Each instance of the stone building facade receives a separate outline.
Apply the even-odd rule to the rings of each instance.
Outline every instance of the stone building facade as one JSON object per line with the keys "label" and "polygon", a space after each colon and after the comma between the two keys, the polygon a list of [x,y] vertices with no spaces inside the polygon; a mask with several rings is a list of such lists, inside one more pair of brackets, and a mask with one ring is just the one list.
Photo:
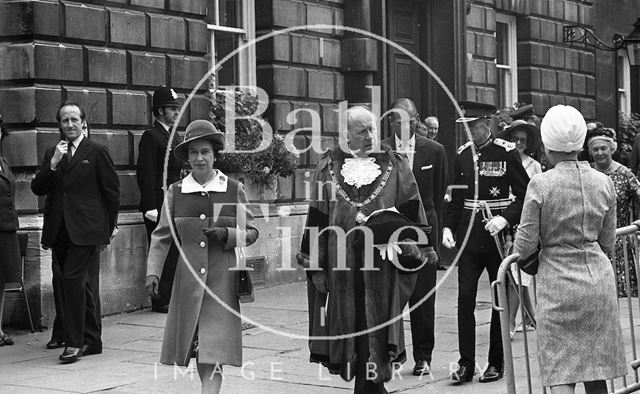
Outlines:
{"label": "stone building facade", "polygon": [[[0,2],[0,111],[12,132],[1,148],[18,177],[18,206],[22,230],[31,234],[26,267],[27,285],[33,309],[45,326],[51,323],[50,252],[39,247],[43,202],[31,193],[28,185],[45,150],[59,139],[54,113],[61,102],[70,99],[86,107],[91,138],[109,146],[122,184],[119,226],[121,230],[113,245],[102,255],[101,293],[104,313],[115,313],[148,305],[144,289],[146,241],[141,215],[136,210],[139,196],[135,179],[137,144],[144,128],[151,123],[151,92],[162,83],[172,86],[184,99],[210,67],[235,48],[256,38],[259,42],[239,54],[217,72],[218,84],[256,84],[269,95],[269,105],[264,115],[275,131],[295,134],[294,145],[301,150],[311,146],[311,128],[319,129],[322,150],[333,146],[339,136],[338,102],[371,103],[373,92],[378,92],[381,113],[396,97],[412,97],[422,117],[434,115],[441,119],[439,139],[452,159],[457,146],[464,141],[462,130],[455,128],[456,112],[450,98],[474,100],[506,107],[516,102],[533,103],[539,116],[554,104],[572,104],[588,118],[615,118],[616,108],[607,103],[604,94],[616,88],[608,76],[612,66],[595,50],[563,42],[563,26],[574,23],[606,31],[621,17],[621,32],[626,34],[635,18],[633,0],[623,0],[624,13],[602,12],[613,1],[599,0],[297,0],[95,0],[84,1],[28,0]],[[258,210],[261,238],[248,254],[256,258],[262,281],[273,282],[304,278],[301,270],[279,270],[282,264],[292,264],[306,214],[307,182],[322,153],[308,149],[299,155],[297,172],[291,177],[281,178],[264,215]],[[184,112],[181,125],[208,116],[208,104],[202,87]],[[16,324],[25,323],[21,298],[11,296],[5,319]],[[398,45],[391,45],[349,29],[363,29]],[[256,203],[260,203],[255,185],[246,185]],[[430,67],[426,70],[416,63],[411,54]],[[389,132],[384,120],[380,124],[383,137]],[[260,39],[283,28],[289,31]],[[331,25],[299,28],[304,25]]]}

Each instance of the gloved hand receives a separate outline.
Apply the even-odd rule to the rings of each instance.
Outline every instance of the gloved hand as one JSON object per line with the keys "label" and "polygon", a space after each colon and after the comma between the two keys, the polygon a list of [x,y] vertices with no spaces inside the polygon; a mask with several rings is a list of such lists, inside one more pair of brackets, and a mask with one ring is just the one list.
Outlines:
{"label": "gloved hand", "polygon": [[442,245],[449,249],[452,249],[456,244],[455,240],[452,233],[451,229],[447,227],[443,227],[443,236]]}
{"label": "gloved hand", "polygon": [[144,213],[144,217],[151,221],[156,222],[158,221],[158,212],[157,208],[152,210],[147,211]]}
{"label": "gloved hand", "polygon": [[375,245],[379,252],[381,258],[384,260],[394,261],[394,256],[397,254],[402,254],[401,248],[395,243],[386,243],[388,244]]}
{"label": "gloved hand", "polygon": [[202,229],[203,233],[210,239],[215,239],[222,243],[226,242],[228,236],[228,232],[227,228],[223,227],[213,227],[209,228],[206,228]]}
{"label": "gloved hand", "polygon": [[317,290],[321,293],[328,293],[327,278],[327,274],[323,271],[317,271],[312,274],[312,281]]}
{"label": "gloved hand", "polygon": [[149,296],[153,298],[157,298],[159,295],[159,278],[155,275],[148,275],[146,278],[145,287]]}
{"label": "gloved hand", "polygon": [[507,220],[504,217],[500,216],[494,216],[493,218],[489,220],[485,226],[485,230],[489,231],[490,235],[493,236],[497,235],[497,234],[505,228],[508,224]]}

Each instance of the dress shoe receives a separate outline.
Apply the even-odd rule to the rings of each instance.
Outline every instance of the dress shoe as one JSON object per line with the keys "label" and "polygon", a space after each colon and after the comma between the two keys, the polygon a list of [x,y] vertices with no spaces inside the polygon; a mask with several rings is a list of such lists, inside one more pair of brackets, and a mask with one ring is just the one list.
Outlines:
{"label": "dress shoe", "polygon": [[431,373],[430,366],[429,362],[426,360],[418,360],[415,365],[413,369],[413,375],[416,376],[428,375]]}
{"label": "dress shoe", "polygon": [[52,339],[44,346],[48,349],[54,349],[61,348],[65,346],[65,342],[61,340],[53,339]]}
{"label": "dress shoe", "polygon": [[472,380],[475,373],[474,369],[466,366],[459,366],[458,370],[452,373],[450,379],[455,383],[461,383],[468,382]]}
{"label": "dress shoe", "polygon": [[503,370],[496,367],[497,366],[489,365],[482,375],[478,380],[482,383],[487,383],[496,381],[502,378],[503,376]]}
{"label": "dress shoe", "polygon": [[67,346],[62,354],[62,355],[59,356],[59,360],[63,362],[64,363],[72,363],[78,361],[82,356],[82,348],[78,348],[72,347]]}
{"label": "dress shoe", "polygon": [[6,334],[2,334],[1,336],[0,334],[0,346],[2,346],[7,345],[7,346],[15,344],[12,338]]}
{"label": "dress shoe", "polygon": [[152,311],[160,313],[168,313],[169,305],[153,305],[151,309],[152,309]]}
{"label": "dress shoe", "polygon": [[83,358],[84,356],[100,354],[102,353],[102,347],[98,345],[88,345],[86,344],[82,346],[82,354]]}

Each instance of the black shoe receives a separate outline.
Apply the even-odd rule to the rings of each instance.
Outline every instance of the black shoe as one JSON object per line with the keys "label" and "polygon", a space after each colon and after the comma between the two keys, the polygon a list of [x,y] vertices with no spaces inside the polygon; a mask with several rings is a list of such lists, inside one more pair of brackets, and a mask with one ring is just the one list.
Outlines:
{"label": "black shoe", "polygon": [[102,347],[98,345],[85,345],[87,344],[83,345],[81,349],[82,351],[82,355],[84,358],[84,356],[100,354],[102,353]]}
{"label": "black shoe", "polygon": [[65,345],[66,345],[64,341],[55,339],[52,339],[45,345],[46,349],[55,349],[65,347]]}
{"label": "black shoe", "polygon": [[152,309],[152,311],[160,313],[168,313],[169,305],[153,305],[151,309]]}
{"label": "black shoe", "polygon": [[489,365],[482,375],[478,380],[482,383],[487,383],[496,381],[502,378],[503,376],[503,370],[496,367],[497,366]]}
{"label": "black shoe", "polygon": [[417,376],[428,375],[431,373],[430,364],[427,360],[418,360],[415,365],[413,369],[413,375]]}
{"label": "black shoe", "polygon": [[78,361],[82,356],[82,348],[78,348],[66,346],[64,351],[62,355],[59,356],[59,360],[63,362],[64,363],[72,363]]}
{"label": "black shoe", "polygon": [[472,380],[475,373],[474,369],[466,366],[459,366],[458,370],[452,373],[450,377],[451,380],[455,383],[459,383],[468,382]]}
{"label": "black shoe", "polygon": [[0,346],[9,345],[7,346],[12,345],[14,344],[14,340],[9,336],[7,334],[3,334],[1,335],[0,336]]}

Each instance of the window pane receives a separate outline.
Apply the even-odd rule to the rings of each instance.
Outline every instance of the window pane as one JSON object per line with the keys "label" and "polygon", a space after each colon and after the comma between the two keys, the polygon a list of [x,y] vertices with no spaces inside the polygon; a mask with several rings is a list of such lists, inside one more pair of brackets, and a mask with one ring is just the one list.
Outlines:
{"label": "window pane", "polygon": [[508,24],[497,22],[496,25],[496,35],[497,53],[496,60],[497,64],[509,65],[509,61],[508,50],[509,46],[508,28]]}
{"label": "window pane", "polygon": [[[215,42],[215,60],[216,64],[236,48],[238,40],[237,34],[218,31],[214,32]],[[225,62],[216,74],[218,86],[225,85],[238,84],[238,69],[237,65],[238,59],[238,54],[236,54]]]}
{"label": "window pane", "polygon": [[509,69],[499,68],[497,70],[498,74],[497,83],[497,88],[499,96],[499,104],[500,108],[513,105],[511,88],[512,84],[511,76],[511,72]]}
{"label": "window pane", "polygon": [[230,27],[243,28],[241,19],[242,11],[242,0],[219,0],[219,7],[218,11],[220,16],[220,25]]}

